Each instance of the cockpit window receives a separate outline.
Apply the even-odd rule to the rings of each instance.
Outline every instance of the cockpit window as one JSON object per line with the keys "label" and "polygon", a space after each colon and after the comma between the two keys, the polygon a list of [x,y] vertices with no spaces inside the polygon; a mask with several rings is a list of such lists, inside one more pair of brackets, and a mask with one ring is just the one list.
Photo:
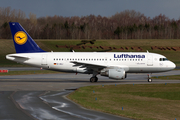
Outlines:
{"label": "cockpit window", "polygon": [[166,58],[160,58],[160,61],[168,61],[168,59]]}

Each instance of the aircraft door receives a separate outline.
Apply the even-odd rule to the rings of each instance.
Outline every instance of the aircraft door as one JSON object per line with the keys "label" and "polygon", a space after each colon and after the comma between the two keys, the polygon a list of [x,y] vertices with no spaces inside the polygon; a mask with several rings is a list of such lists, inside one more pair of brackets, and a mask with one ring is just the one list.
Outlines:
{"label": "aircraft door", "polygon": [[153,55],[148,55],[147,64],[147,66],[153,66]]}
{"label": "aircraft door", "polygon": [[41,65],[47,65],[47,55],[42,55],[42,58]]}

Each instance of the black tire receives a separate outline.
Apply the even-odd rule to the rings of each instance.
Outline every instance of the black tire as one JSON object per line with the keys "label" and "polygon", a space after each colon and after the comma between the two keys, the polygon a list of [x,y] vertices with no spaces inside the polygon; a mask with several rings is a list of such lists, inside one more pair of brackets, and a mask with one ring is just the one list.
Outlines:
{"label": "black tire", "polygon": [[95,82],[99,81],[98,80],[98,77],[95,77]]}
{"label": "black tire", "polygon": [[91,83],[96,82],[96,78],[95,77],[91,77],[90,80],[90,82],[93,82]]}

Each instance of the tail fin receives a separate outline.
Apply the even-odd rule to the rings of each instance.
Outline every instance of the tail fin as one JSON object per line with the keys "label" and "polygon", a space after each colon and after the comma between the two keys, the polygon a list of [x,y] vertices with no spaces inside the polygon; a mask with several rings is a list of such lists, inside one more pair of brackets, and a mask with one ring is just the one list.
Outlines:
{"label": "tail fin", "polygon": [[10,27],[12,36],[13,38],[14,43],[16,51],[16,53],[29,53],[42,52],[46,52],[40,48],[30,36],[18,22],[9,22]]}

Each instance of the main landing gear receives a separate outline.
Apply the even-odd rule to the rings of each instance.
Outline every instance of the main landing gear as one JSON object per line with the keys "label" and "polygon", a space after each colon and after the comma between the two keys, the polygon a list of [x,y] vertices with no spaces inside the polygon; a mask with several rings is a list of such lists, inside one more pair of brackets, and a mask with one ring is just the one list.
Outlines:
{"label": "main landing gear", "polygon": [[148,74],[148,82],[152,82],[151,75],[152,74]]}
{"label": "main landing gear", "polygon": [[97,82],[98,81],[98,77],[95,76],[99,74],[98,73],[97,71],[93,71],[93,75],[90,79],[90,82],[94,83],[92,82]]}

